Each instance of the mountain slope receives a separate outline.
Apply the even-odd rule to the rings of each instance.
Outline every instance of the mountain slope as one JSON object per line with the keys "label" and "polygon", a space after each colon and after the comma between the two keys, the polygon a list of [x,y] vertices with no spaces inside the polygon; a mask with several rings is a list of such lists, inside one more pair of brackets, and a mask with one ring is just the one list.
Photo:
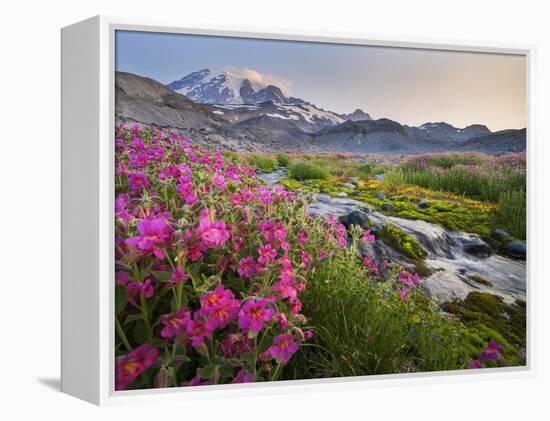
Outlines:
{"label": "mountain slope", "polygon": [[458,147],[459,150],[476,151],[491,154],[499,154],[513,152],[522,152],[526,151],[526,136],[527,132],[525,128],[521,129],[516,129],[504,130],[492,133],[488,135],[475,137],[465,142]]}
{"label": "mountain slope", "polygon": [[447,123],[443,122],[432,123],[430,122],[417,127],[413,127],[405,126],[410,135],[416,139],[433,140],[437,140],[441,142],[451,142],[449,143],[463,142],[473,138],[473,137],[492,134],[491,132],[486,126],[478,124],[471,125],[464,128],[457,128]]}
{"label": "mountain slope", "polygon": [[207,107],[195,103],[184,96],[174,92],[155,80],[123,72],[116,72],[115,79],[115,106],[117,115],[147,124],[185,128],[209,128],[214,129],[218,128],[223,124],[223,120],[216,115]]}

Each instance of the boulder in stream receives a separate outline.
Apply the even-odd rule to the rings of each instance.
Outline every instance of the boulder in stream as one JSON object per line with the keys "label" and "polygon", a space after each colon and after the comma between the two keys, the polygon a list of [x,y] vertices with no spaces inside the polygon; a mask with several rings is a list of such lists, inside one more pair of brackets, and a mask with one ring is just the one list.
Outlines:
{"label": "boulder in stream", "polygon": [[497,240],[503,240],[511,237],[511,235],[505,231],[499,228],[495,228],[491,233],[491,237]]}
{"label": "boulder in stream", "polygon": [[522,241],[514,239],[505,245],[502,249],[502,253],[509,257],[515,258],[516,259],[525,260],[527,251],[526,244]]}
{"label": "boulder in stream", "polygon": [[421,209],[427,208],[431,205],[430,204],[427,200],[421,199],[417,204],[419,208],[423,208]]}
{"label": "boulder in stream", "polygon": [[389,203],[384,203],[383,205],[382,203],[381,209],[384,211],[389,211],[393,210],[393,205]]}
{"label": "boulder in stream", "polygon": [[340,192],[335,195],[338,197],[346,197],[348,196],[346,192]]}
{"label": "boulder in stream", "polygon": [[339,219],[342,224],[348,229],[353,225],[357,225],[365,230],[368,229],[369,223],[369,219],[367,213],[357,210],[353,211],[340,217]]}
{"label": "boulder in stream", "polygon": [[492,250],[490,246],[486,243],[477,237],[472,237],[469,239],[464,241],[463,246],[463,250],[467,253],[479,257],[484,258],[488,257],[492,254]]}

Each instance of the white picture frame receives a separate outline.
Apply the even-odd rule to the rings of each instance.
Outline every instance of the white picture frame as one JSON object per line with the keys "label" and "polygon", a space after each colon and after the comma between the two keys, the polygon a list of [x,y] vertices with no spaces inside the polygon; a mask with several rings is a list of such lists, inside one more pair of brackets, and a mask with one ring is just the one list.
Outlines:
{"label": "white picture frame", "polygon": [[530,157],[533,152],[532,109],[534,46],[480,42],[464,44],[453,40],[437,40],[377,37],[373,35],[324,32],[320,33],[298,30],[289,31],[270,28],[258,32],[258,28],[223,26],[188,26],[183,23],[98,16],[61,29],[62,55],[62,317],[62,368],[61,391],[98,405],[189,399],[208,399],[216,397],[294,393],[298,391],[328,391],[332,389],[377,387],[398,384],[441,383],[478,380],[482,378],[514,378],[534,375],[536,363],[532,336],[535,300],[531,300],[537,286],[531,276],[531,248],[527,258],[527,318],[528,362],[526,367],[505,368],[469,371],[438,372],[313,380],[300,380],[255,384],[212,386],[115,392],[114,387],[114,246],[114,96],[115,30],[128,30],[320,42],[515,54],[525,55],[527,60],[528,124],[527,138],[528,168],[528,239],[533,225],[533,208],[529,191],[534,162]]}

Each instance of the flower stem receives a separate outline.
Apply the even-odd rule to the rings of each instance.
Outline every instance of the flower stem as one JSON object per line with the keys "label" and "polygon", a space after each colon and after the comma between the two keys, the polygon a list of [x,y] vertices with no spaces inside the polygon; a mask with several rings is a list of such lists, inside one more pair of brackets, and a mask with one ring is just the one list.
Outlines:
{"label": "flower stem", "polygon": [[152,329],[149,320],[148,315],[147,304],[145,298],[145,297],[142,292],[140,295],[141,305],[141,309],[143,317],[144,322],[147,330],[147,336],[149,341],[152,339],[153,335]]}
{"label": "flower stem", "polygon": [[119,320],[118,321],[118,317],[115,317],[115,327],[116,331],[120,337],[124,345],[127,349],[129,352],[133,350],[133,348],[130,344],[122,327]]}

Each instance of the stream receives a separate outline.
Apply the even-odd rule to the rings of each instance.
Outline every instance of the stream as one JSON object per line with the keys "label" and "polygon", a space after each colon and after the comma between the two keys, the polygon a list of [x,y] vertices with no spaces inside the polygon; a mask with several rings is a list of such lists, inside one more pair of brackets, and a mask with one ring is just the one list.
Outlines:
{"label": "stream", "polygon": [[[441,303],[455,298],[463,299],[472,291],[485,292],[501,296],[507,303],[519,298],[525,300],[526,290],[526,261],[516,260],[495,254],[488,257],[478,257],[464,251],[464,244],[480,241],[477,235],[463,232],[451,231],[439,225],[420,220],[411,220],[387,215],[373,210],[367,204],[348,198],[332,197],[325,194],[317,194],[315,202],[309,205],[310,215],[315,216],[332,214],[336,217],[348,214],[356,209],[367,213],[370,221],[376,225],[381,225],[388,222],[413,237],[428,253],[424,263],[435,271],[430,276],[422,278],[422,287],[431,296],[435,296]],[[270,186],[274,186],[287,173],[283,168],[269,173],[259,174],[260,178]],[[370,251],[380,257],[381,253],[392,261],[399,262],[400,255],[389,247],[375,246]],[[493,286],[483,285],[469,279],[469,275],[478,275],[489,281]]]}

